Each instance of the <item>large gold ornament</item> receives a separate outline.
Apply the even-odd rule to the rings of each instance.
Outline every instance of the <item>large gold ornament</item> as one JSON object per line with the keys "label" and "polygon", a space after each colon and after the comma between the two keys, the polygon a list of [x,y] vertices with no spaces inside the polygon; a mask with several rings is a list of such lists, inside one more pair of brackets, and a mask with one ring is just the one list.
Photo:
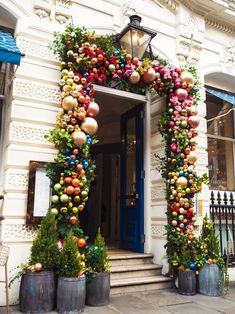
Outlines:
{"label": "large gold ornament", "polygon": [[87,138],[85,133],[81,131],[76,131],[71,134],[71,135],[74,141],[75,146],[78,146],[86,144]]}
{"label": "large gold ornament", "polygon": [[96,120],[90,117],[86,117],[84,121],[81,125],[81,129],[85,132],[90,135],[94,135],[97,131],[98,129],[98,125]]}
{"label": "large gold ornament", "polygon": [[188,180],[184,177],[183,176],[179,177],[176,181],[176,186],[179,187],[185,188],[187,186]]}
{"label": "large gold ornament", "polygon": [[69,111],[75,108],[75,106],[76,108],[78,104],[77,99],[70,95],[68,96],[67,96],[63,99],[62,104],[63,109],[67,111]]}

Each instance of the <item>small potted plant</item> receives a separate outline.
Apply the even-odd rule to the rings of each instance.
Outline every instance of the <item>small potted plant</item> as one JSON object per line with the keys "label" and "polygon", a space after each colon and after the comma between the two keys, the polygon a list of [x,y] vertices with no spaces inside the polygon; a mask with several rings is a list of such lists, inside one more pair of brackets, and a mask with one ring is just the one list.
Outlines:
{"label": "small potted plant", "polygon": [[200,238],[202,254],[204,255],[204,265],[199,274],[199,292],[205,295],[212,296],[220,296],[224,294],[228,283],[228,278],[227,269],[225,263],[223,259],[220,255],[220,247],[218,237],[216,233],[214,224],[206,215],[203,220],[202,230]]}
{"label": "small potted plant", "polygon": [[85,264],[82,260],[82,256],[78,249],[77,238],[73,234],[71,229],[68,235],[63,242],[57,260],[57,273],[58,277],[57,296],[57,311],[62,314],[69,313],[80,313],[83,309],[85,304],[86,286],[85,276],[84,274],[85,268]]}
{"label": "small potted plant", "polygon": [[56,285],[55,272],[55,261],[57,253],[57,246],[56,244],[58,236],[56,226],[55,216],[49,212],[43,219],[36,237],[33,242],[29,262],[21,265],[21,269],[10,282],[10,286],[16,279],[21,278],[19,297],[20,311],[24,313],[44,313],[49,312],[55,308]]}
{"label": "small potted plant", "polygon": [[198,238],[194,235],[192,230],[188,229],[186,233],[180,233],[180,232],[175,235],[175,241],[174,252],[170,255],[171,257],[169,261],[171,265],[174,272],[174,277],[178,277],[178,293],[185,295],[196,295],[196,274],[201,265],[200,260],[197,253],[198,242]]}
{"label": "small potted plant", "polygon": [[105,305],[109,303],[110,291],[110,267],[108,254],[104,239],[102,236],[99,227],[97,235],[94,242],[94,245],[87,247],[85,255],[86,261],[87,271],[86,275],[87,279],[86,296],[86,304],[93,306],[101,306]]}

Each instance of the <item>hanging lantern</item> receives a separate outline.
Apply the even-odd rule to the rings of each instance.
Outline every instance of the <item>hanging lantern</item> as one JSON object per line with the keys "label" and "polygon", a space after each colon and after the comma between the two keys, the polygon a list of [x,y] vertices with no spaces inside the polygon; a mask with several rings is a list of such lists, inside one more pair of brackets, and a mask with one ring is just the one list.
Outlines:
{"label": "hanging lantern", "polygon": [[157,33],[150,30],[140,25],[141,19],[141,17],[137,15],[134,15],[130,16],[130,22],[120,33],[116,35],[116,41],[120,46],[120,47],[124,49],[134,57],[136,57],[140,59],[142,58],[147,48],[149,47],[150,51],[150,55],[151,53],[151,48],[150,44],[151,40],[155,37]]}

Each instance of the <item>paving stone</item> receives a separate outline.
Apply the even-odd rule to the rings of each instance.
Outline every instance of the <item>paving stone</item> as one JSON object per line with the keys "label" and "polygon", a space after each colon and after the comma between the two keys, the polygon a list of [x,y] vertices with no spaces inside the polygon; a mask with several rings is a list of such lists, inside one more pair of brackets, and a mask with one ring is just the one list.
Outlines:
{"label": "paving stone", "polygon": [[156,314],[157,310],[155,306],[147,302],[145,302],[138,297],[131,295],[120,295],[122,296],[117,296],[113,298],[111,298],[111,303],[120,313],[125,314],[141,314],[145,313],[152,314]]}
{"label": "paving stone", "polygon": [[169,306],[168,305],[167,309],[170,313],[177,314],[210,314],[221,313],[221,312],[206,308],[197,304],[192,303],[189,305],[190,304],[185,304]]}
{"label": "paving stone", "polygon": [[114,308],[113,309],[111,305],[103,307],[90,307],[86,306],[83,313],[87,313],[102,314],[121,314],[121,312]]}
{"label": "paving stone", "polygon": [[234,307],[227,309],[221,312],[221,313],[228,314],[234,314],[235,312],[235,305]]}

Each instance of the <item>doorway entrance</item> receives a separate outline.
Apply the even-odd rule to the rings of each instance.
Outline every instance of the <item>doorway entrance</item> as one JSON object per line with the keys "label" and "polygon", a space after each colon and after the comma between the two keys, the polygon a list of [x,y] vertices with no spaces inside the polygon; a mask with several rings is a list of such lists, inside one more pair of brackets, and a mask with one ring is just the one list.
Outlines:
{"label": "doorway entrance", "polygon": [[118,96],[97,92],[95,98],[100,107],[100,113],[97,119],[99,126],[97,137],[100,142],[92,147],[92,155],[96,163],[96,178],[92,185],[88,202],[86,208],[80,215],[80,223],[85,233],[89,236],[89,240],[93,242],[99,226],[109,248],[120,248],[138,252],[144,252],[144,207],[143,164],[144,151],[143,146],[143,118],[144,102],[140,103],[139,99]]}

